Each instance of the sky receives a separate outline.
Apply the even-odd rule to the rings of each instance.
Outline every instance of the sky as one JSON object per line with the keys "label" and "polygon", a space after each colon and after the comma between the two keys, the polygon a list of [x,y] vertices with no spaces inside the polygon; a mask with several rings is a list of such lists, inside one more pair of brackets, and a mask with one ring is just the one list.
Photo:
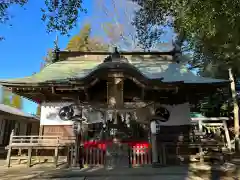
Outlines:
{"label": "sky", "polygon": [[[5,40],[0,43],[0,47],[1,57],[0,66],[2,67],[0,73],[0,79],[13,78],[23,77],[31,75],[36,72],[40,70],[41,63],[43,62],[43,57],[46,55],[47,49],[53,47],[53,42],[56,38],[57,33],[47,34],[46,31],[45,24],[41,20],[41,14],[40,7],[44,7],[44,1],[30,0],[28,4],[23,8],[16,6],[12,7],[9,11],[14,17],[9,21],[13,26],[3,25],[0,26],[0,35],[4,36]],[[23,110],[28,113],[35,113],[37,105],[34,103],[24,99],[23,106]],[[81,14],[79,21],[80,25],[82,20],[88,16],[91,12],[92,7],[90,3],[91,1],[84,1],[84,7],[88,8],[88,14]],[[64,36],[59,38],[59,46],[64,49],[70,37]],[[71,34],[78,33],[79,27],[73,30]]]}
{"label": "sky", "polygon": [[[23,8],[16,6],[10,8],[9,11],[13,17],[9,22],[13,26],[5,25],[0,25],[0,35],[5,37],[4,41],[0,42],[1,59],[0,64],[1,69],[0,74],[0,79],[25,77],[31,75],[36,72],[39,72],[41,64],[43,61],[43,57],[46,55],[47,49],[51,48],[55,45],[53,43],[56,38],[57,33],[46,34],[46,25],[41,20],[41,13],[40,8],[44,6],[44,1],[36,0],[29,0],[29,3]],[[102,0],[108,3],[104,5],[96,3],[96,0],[84,0],[84,7],[88,10],[88,14],[80,14],[78,26],[71,31],[70,35],[78,33],[83,24],[91,22],[92,26],[92,34],[95,36],[104,36],[104,32],[98,28],[101,28],[102,20],[108,22],[112,22],[114,19],[112,15],[119,13],[121,14],[121,11],[117,12],[111,8],[110,0]],[[37,104],[24,100],[23,107],[25,112],[30,113],[35,113]],[[62,49],[66,47],[69,37],[65,36],[59,36],[59,47]],[[121,2],[121,7],[119,3],[117,6],[121,8],[129,7],[128,12],[133,13],[133,4],[122,4],[126,0],[116,1],[117,2]],[[171,39],[171,35],[164,38]],[[125,19],[119,19],[119,21],[125,21]]]}

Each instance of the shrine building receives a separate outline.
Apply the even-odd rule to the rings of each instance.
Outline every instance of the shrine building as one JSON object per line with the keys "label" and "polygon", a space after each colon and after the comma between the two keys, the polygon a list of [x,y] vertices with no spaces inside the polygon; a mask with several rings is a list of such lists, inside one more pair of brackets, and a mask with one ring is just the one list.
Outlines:
{"label": "shrine building", "polygon": [[[57,52],[55,62],[47,65],[39,72],[31,76],[13,79],[0,80],[0,84],[8,88],[14,93],[24,97],[37,103],[41,104],[40,135],[63,136],[73,136],[73,128],[74,118],[80,119],[85,132],[86,139],[93,139],[101,133],[102,129],[107,128],[109,131],[109,137],[115,134],[119,134],[118,138],[130,141],[140,140],[148,141],[150,137],[151,122],[154,121],[160,128],[158,138],[162,140],[169,138],[169,135],[176,134],[176,139],[180,135],[189,133],[191,127],[190,106],[207,94],[215,93],[218,88],[228,87],[230,81],[226,80],[208,78],[199,76],[188,70],[187,66],[181,60],[181,56],[173,50],[166,52],[139,53],[135,52],[117,52],[112,53],[96,52],[75,52],[63,51]],[[74,112],[63,112],[62,117],[60,110],[73,104],[73,109],[64,109]]]}

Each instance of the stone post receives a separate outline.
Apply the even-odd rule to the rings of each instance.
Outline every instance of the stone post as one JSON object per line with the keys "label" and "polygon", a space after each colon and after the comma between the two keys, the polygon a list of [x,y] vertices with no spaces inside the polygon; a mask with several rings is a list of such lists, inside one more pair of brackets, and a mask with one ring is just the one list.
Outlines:
{"label": "stone post", "polygon": [[157,132],[156,125],[156,121],[151,121],[150,127],[151,131],[151,137],[152,153],[152,163],[154,168],[158,163],[158,155],[157,144],[157,140],[156,136]]}
{"label": "stone post", "polygon": [[74,152],[73,168],[74,167],[78,167],[78,162],[80,162],[79,157],[80,159],[79,154],[80,143],[81,133],[81,122],[79,121],[74,121],[73,126],[74,133],[75,137]]}

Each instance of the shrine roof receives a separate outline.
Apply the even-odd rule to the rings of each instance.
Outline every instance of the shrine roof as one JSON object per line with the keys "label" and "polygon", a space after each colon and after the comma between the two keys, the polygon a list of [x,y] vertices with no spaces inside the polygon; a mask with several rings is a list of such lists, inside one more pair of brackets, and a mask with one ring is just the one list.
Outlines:
{"label": "shrine roof", "polygon": [[0,80],[0,84],[5,85],[30,84],[48,83],[53,84],[56,82],[66,82],[72,79],[77,79],[81,80],[91,75],[96,71],[100,69],[104,69],[109,68],[112,64],[117,64],[117,67],[121,66],[122,68],[126,68],[130,71],[135,71],[149,80],[153,80],[162,79],[162,82],[170,83],[173,82],[182,82],[188,84],[209,84],[218,83],[222,84],[229,83],[229,80],[217,79],[202,77],[194,74],[193,72],[189,71],[186,65],[169,60],[169,56],[160,56],[152,58],[138,57],[132,56],[126,57],[128,60],[128,62],[103,62],[103,59],[107,56],[94,56],[83,56],[71,58],[61,61],[50,64],[45,67],[39,72],[31,76],[20,78]]}
{"label": "shrine roof", "polygon": [[14,107],[8,106],[9,105],[0,104],[0,111],[3,115],[4,113],[7,114],[13,115],[24,118],[27,120],[32,121],[37,121],[35,122],[39,121],[40,123],[40,119],[36,116],[26,113]]}

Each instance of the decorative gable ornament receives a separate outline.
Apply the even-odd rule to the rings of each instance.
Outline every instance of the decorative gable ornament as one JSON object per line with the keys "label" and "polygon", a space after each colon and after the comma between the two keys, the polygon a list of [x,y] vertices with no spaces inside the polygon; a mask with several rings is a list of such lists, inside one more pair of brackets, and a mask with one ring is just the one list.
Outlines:
{"label": "decorative gable ornament", "polygon": [[74,115],[74,111],[72,106],[66,106],[62,107],[59,111],[59,114],[58,114],[60,118],[61,119],[67,121],[67,120],[71,120],[72,119]]}

